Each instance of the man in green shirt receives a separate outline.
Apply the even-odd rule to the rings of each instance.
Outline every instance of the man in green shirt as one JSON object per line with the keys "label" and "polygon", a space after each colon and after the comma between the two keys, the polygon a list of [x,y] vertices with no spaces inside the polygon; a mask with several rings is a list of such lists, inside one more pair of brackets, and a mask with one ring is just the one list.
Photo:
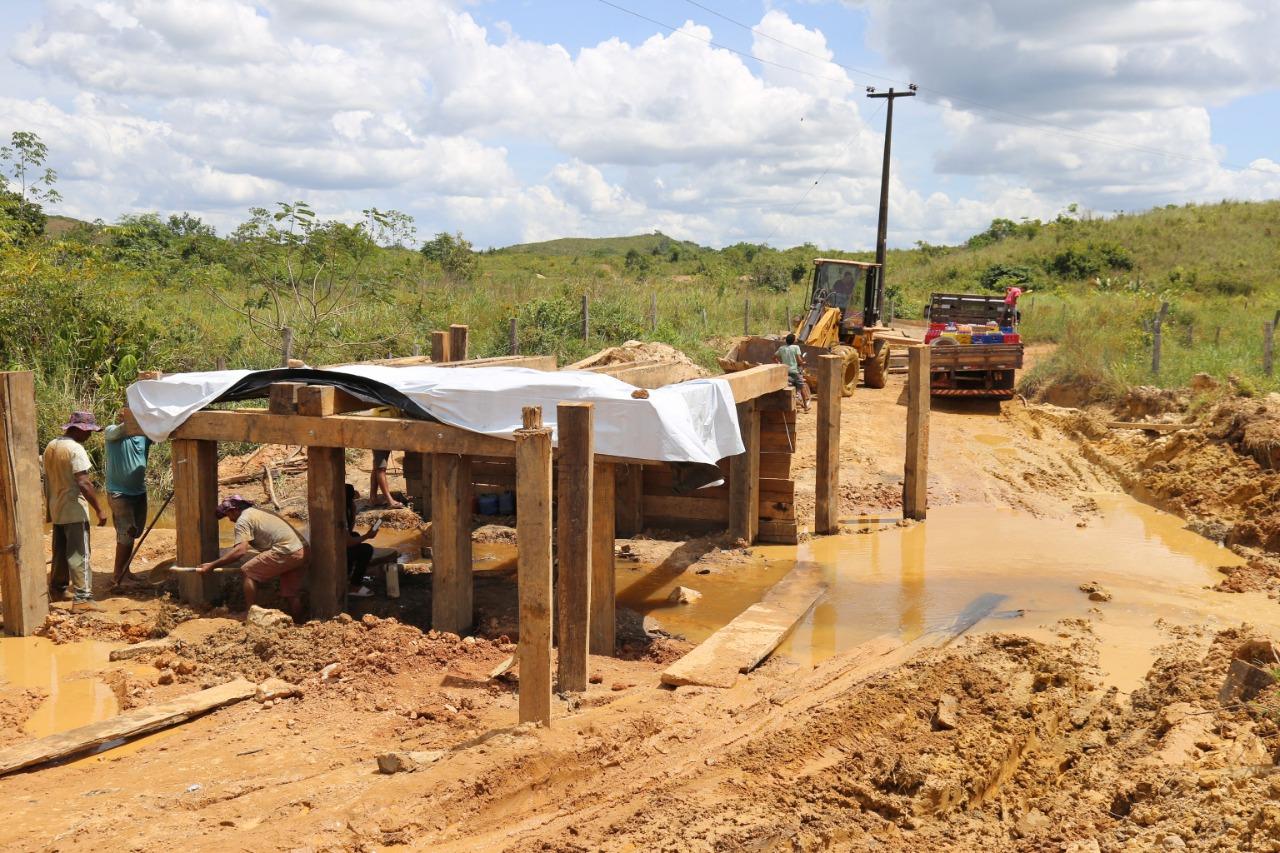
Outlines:
{"label": "man in green shirt", "polygon": [[774,362],[787,365],[790,384],[800,392],[802,403],[802,410],[807,414],[809,410],[809,391],[801,370],[804,364],[804,359],[800,348],[796,343],[796,337],[794,333],[789,333],[786,338],[786,343],[775,352]]}
{"label": "man in green shirt", "polygon": [[106,488],[116,534],[113,588],[119,588],[127,581],[133,581],[129,567],[136,542],[145,528],[147,516],[146,466],[152,442],[145,436],[127,436],[123,423],[117,423],[104,430]]}

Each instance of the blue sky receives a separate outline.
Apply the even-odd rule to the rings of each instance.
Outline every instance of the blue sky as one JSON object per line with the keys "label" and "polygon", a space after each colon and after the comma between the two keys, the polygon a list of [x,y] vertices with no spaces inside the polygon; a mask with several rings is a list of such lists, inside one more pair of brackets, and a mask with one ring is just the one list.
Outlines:
{"label": "blue sky", "polygon": [[[68,214],[110,221],[127,212],[192,210],[225,231],[244,219],[248,207],[303,197],[327,215],[351,220],[368,205],[404,210],[416,218],[420,235],[459,229],[480,245],[659,230],[713,246],[743,240],[867,249],[873,239],[883,102],[867,102],[863,86],[915,81],[927,92],[896,104],[891,243],[957,242],[997,217],[1049,217],[1073,202],[1103,213],[1169,203],[1280,196],[1280,9],[1264,0],[998,0],[962,5],[944,0],[788,0],[781,2],[586,0],[475,2],[431,0],[8,0],[0,26],[0,133],[34,129],[48,142]],[[680,29],[674,32],[622,9]]]}

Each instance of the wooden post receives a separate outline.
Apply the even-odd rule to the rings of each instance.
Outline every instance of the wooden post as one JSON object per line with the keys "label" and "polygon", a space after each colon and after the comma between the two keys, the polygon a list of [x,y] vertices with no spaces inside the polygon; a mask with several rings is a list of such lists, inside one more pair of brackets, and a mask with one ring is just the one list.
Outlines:
{"label": "wooden post", "polygon": [[728,531],[731,538],[753,543],[759,528],[759,513],[760,417],[756,400],[748,400],[736,405],[741,435],[745,451],[730,458],[729,483],[729,520]]}
{"label": "wooden post", "polygon": [[557,407],[558,444],[557,547],[558,572],[556,608],[558,648],[557,669],[558,689],[563,692],[581,692],[586,690],[590,631],[593,483],[594,472],[593,407],[592,403],[560,403]]}
{"label": "wooden post", "polygon": [[1271,322],[1264,323],[1263,336],[1263,372],[1268,377],[1272,376],[1273,368],[1274,327]]}
{"label": "wooden post", "polygon": [[431,458],[428,454],[407,451],[404,453],[402,466],[406,483],[406,492],[415,510],[425,522],[431,520]]}
{"label": "wooden post", "polygon": [[904,467],[903,506],[904,517],[919,520],[925,520],[927,509],[927,464],[929,437],[930,384],[930,348],[923,346],[913,346],[908,349],[909,374],[907,388],[906,454]]}
{"label": "wooden post", "polygon": [[703,330],[705,331],[708,325],[708,318],[707,311],[705,306],[701,306],[700,311],[701,321]]}
{"label": "wooden post", "polygon": [[431,334],[431,362],[439,364],[451,362],[449,345],[450,341],[448,332],[440,331],[433,331]]}
{"label": "wooden post", "polygon": [[[217,445],[214,441],[174,439],[171,443],[171,454],[173,465],[176,547],[176,564],[182,566],[194,566],[217,558],[219,554],[218,521],[215,512],[218,501],[217,466]],[[206,578],[212,582],[210,576],[186,572],[178,574],[179,598],[185,602],[199,605],[205,603]]]}
{"label": "wooden post", "polygon": [[272,414],[280,414],[284,415],[297,413],[298,391],[305,387],[305,383],[291,382],[277,382],[270,385],[268,391],[268,411]]}
{"label": "wooden post", "polygon": [[421,345],[419,341],[415,340],[412,346],[412,353],[414,357],[421,357]]}
{"label": "wooden post", "polygon": [[552,454],[550,430],[542,427],[540,409],[525,408],[524,429],[515,432],[517,477],[517,522],[519,625],[518,659],[520,671],[519,696],[519,722],[535,721],[550,726],[552,689],[551,669],[552,613]]}
{"label": "wooden post", "polygon": [[750,335],[750,302],[749,298],[745,298],[744,300],[743,331],[743,335]]}
{"label": "wooden post", "polygon": [[1156,376],[1160,373],[1162,349],[1162,328],[1169,309],[1169,304],[1162,301],[1159,311],[1154,319],[1152,328],[1153,332],[1152,371]]}
{"label": "wooden post", "polygon": [[517,318],[513,317],[509,321],[508,337],[509,341],[509,354],[514,356],[519,354],[518,337],[518,323]]}
{"label": "wooden post", "polygon": [[657,300],[656,291],[651,291],[650,306],[650,319],[651,331],[656,331],[658,323],[657,312]]}
{"label": "wooden post", "polygon": [[643,466],[636,464],[619,464],[615,470],[615,536],[626,538],[639,534],[644,529],[643,498]]}
{"label": "wooden post", "polygon": [[[344,448],[307,446],[307,462],[308,517],[310,526],[309,561],[308,573],[310,610],[313,618],[328,619],[345,609],[347,584],[346,557],[347,531],[345,493],[346,474]],[[299,415],[322,417],[335,414],[335,389],[330,386],[303,386],[297,393]]]}
{"label": "wooden post", "polygon": [[841,397],[844,358],[834,355],[824,355],[818,357],[817,372],[818,377],[816,431],[816,485],[814,533],[831,534],[839,532],[839,492]]}
{"label": "wooden post", "polygon": [[432,628],[461,635],[473,624],[473,572],[471,526],[472,479],[470,457],[451,454],[434,454],[431,459],[432,472]]}
{"label": "wooden post", "polygon": [[589,340],[590,322],[590,317],[589,298],[588,294],[584,292],[581,298],[581,336],[584,341]]}
{"label": "wooden post", "polygon": [[1186,333],[1185,346],[1190,349],[1193,345],[1194,340],[1193,333],[1194,328],[1193,324],[1187,324]]}
{"label": "wooden post", "polygon": [[293,329],[289,327],[285,327],[281,330],[282,348],[282,352],[281,367],[290,367],[289,363],[292,358],[293,334]]}
{"label": "wooden post", "polygon": [[591,561],[590,650],[592,654],[612,656],[615,652],[616,638],[615,520],[615,464],[596,462],[592,493],[591,536]]}
{"label": "wooden post", "polygon": [[215,370],[222,371],[227,369],[227,365],[226,358],[222,356],[218,356],[215,361]]}
{"label": "wooden post", "polygon": [[1221,326],[1215,327],[1214,342],[1214,346],[1216,347],[1220,346]]}
{"label": "wooden post", "polygon": [[464,361],[468,359],[468,340],[469,326],[461,324],[452,324],[449,330],[449,353],[452,361]]}
{"label": "wooden post", "polygon": [[43,534],[43,506],[36,419],[34,374],[30,371],[0,372],[0,595],[3,599],[4,631],[11,636],[30,636],[42,625],[48,613],[48,581],[45,569]]}

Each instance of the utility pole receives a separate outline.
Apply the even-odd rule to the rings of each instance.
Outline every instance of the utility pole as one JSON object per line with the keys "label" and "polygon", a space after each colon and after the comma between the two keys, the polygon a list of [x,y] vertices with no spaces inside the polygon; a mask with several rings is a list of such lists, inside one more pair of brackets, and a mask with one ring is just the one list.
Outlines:
{"label": "utility pole", "polygon": [[[885,265],[886,257],[889,184],[894,100],[900,97],[914,97],[917,92],[916,84],[910,83],[907,91],[897,91],[892,87],[886,92],[876,92],[875,87],[867,87],[867,98],[885,98],[887,103],[881,185],[875,261],[879,266],[880,286],[879,290],[882,295],[885,291]],[[877,316],[881,308],[878,303],[875,307]]]}

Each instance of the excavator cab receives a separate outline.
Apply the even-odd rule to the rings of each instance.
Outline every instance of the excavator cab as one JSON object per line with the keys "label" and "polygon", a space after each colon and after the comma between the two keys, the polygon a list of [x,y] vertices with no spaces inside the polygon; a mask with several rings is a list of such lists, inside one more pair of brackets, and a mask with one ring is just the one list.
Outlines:
{"label": "excavator cab", "polygon": [[844,260],[816,259],[812,276],[810,306],[795,331],[803,348],[814,348],[845,357],[845,393],[851,393],[861,369],[868,385],[875,388],[884,387],[888,353],[872,333],[879,325],[882,297],[880,268],[877,264]]}

